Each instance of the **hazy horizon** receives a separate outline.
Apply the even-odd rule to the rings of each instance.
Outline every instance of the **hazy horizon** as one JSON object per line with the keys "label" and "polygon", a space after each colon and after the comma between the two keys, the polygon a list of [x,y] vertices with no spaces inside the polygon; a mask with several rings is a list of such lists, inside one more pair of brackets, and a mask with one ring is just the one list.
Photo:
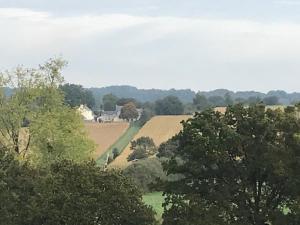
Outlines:
{"label": "hazy horizon", "polygon": [[61,56],[70,63],[64,71],[66,82],[81,84],[85,87],[102,87],[114,85],[129,85],[144,89],[187,89],[205,91],[222,88],[234,91],[257,91],[265,93],[271,90],[283,90],[287,92],[300,92],[300,88],[298,84],[300,63],[300,0],[294,0],[246,0],[242,2],[237,0],[225,0],[215,1],[193,0],[182,1],[174,0],[159,1],[155,0],[125,0],[121,1],[114,0],[66,1],[26,0],[14,0],[8,1],[0,0],[0,23],[2,30],[0,38],[0,70],[10,69],[21,64],[32,68],[55,56]]}

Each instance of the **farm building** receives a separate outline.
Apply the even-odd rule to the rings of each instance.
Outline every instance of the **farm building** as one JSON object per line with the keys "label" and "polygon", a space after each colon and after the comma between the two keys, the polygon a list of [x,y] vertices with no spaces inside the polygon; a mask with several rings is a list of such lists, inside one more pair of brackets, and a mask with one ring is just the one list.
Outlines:
{"label": "farm building", "polygon": [[[116,105],[116,110],[114,111],[101,111],[100,116],[96,118],[97,122],[123,122],[124,120],[120,118],[121,111],[123,107],[124,106],[120,106]],[[138,113],[138,118],[135,120],[139,120],[142,114],[143,110],[144,109],[137,109]]]}
{"label": "farm building", "polygon": [[86,121],[93,121],[95,117],[95,116],[92,110],[87,107],[86,105],[79,105],[81,106],[77,109],[80,114],[81,114],[82,118]]}

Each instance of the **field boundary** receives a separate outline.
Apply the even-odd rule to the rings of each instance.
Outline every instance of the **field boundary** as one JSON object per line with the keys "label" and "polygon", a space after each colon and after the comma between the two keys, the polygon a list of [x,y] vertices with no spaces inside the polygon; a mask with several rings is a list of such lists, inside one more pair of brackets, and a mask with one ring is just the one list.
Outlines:
{"label": "field boundary", "polygon": [[107,155],[112,155],[113,149],[116,148],[119,150],[119,154],[121,154],[128,145],[130,142],[139,131],[142,128],[136,123],[131,123],[129,127],[121,137],[119,137],[117,141],[113,144],[99,157],[98,157],[96,161],[98,165],[102,166],[106,163]]}

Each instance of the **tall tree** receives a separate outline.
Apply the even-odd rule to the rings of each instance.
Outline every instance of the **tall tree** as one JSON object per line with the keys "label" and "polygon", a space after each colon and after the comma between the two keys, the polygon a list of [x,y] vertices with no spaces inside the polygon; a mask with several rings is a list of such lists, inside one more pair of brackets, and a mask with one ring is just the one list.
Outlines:
{"label": "tall tree", "polygon": [[128,157],[128,161],[131,161],[137,159],[141,159],[146,158],[153,155],[157,152],[157,148],[152,138],[148,137],[141,137],[131,142],[131,147],[129,148],[133,151]]}
{"label": "tall tree", "polygon": [[102,99],[103,105],[103,110],[106,111],[114,111],[116,110],[116,106],[118,99],[119,98],[112,94],[106,94],[108,95],[104,95]]}
{"label": "tall tree", "polygon": [[63,59],[51,59],[37,69],[27,69],[20,67],[10,72],[0,73],[0,87],[11,87],[15,91],[9,96],[5,96],[3,88],[0,91],[0,141],[2,145],[19,155],[25,157],[30,157],[35,160],[46,162],[60,158],[67,158],[77,160],[81,160],[90,157],[90,153],[94,147],[93,143],[89,141],[85,133],[83,124],[78,113],[64,104],[64,98],[62,93],[59,88],[63,80],[61,73],[62,68],[67,64]]}
{"label": "tall tree", "polygon": [[178,115],[183,114],[184,110],[184,107],[181,101],[177,97],[173,96],[168,96],[164,98],[155,102],[155,110],[157,115]]}
{"label": "tall tree", "polygon": [[122,107],[120,117],[122,119],[124,119],[128,121],[133,120],[138,118],[139,114],[134,104],[130,102],[126,104]]}
{"label": "tall tree", "polygon": [[277,110],[266,110],[263,105],[259,105],[245,108],[240,105],[236,105],[228,108],[225,115],[210,110],[198,113],[191,119],[183,123],[183,130],[177,137],[179,145],[173,152],[174,156],[163,166],[167,174],[180,174],[183,178],[166,184],[165,189],[166,197],[164,219],[163,224],[210,225],[263,225],[267,224],[278,225],[284,224],[289,225],[295,225],[300,223],[300,213],[299,209],[300,191],[299,187],[300,181],[300,163],[299,159],[300,153],[300,124],[293,107],[284,112]]}
{"label": "tall tree", "polygon": [[64,102],[72,107],[76,107],[81,105],[82,104],[86,105],[90,108],[93,108],[95,105],[95,100],[93,95],[91,91],[88,90],[83,88],[81,85],[71,84],[68,83],[68,84],[61,85],[60,88],[63,91],[64,95]]}
{"label": "tall tree", "polygon": [[210,107],[209,103],[206,97],[207,96],[202,95],[199,93],[198,92],[193,100],[193,104],[196,106],[197,110],[204,110]]}

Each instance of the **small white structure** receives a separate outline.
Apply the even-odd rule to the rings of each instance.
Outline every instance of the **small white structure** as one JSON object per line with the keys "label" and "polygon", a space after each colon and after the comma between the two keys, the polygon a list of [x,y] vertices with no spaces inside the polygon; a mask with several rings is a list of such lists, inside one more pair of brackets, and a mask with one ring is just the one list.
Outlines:
{"label": "small white structure", "polygon": [[93,121],[95,117],[95,116],[92,110],[90,109],[85,105],[79,105],[81,106],[77,109],[78,111],[81,115],[85,121]]}
{"label": "small white structure", "polygon": [[[120,106],[116,105],[116,110],[114,111],[102,111],[100,116],[95,120],[98,122],[123,122],[124,120],[120,118],[121,111],[123,107],[124,106]],[[132,121],[136,121],[140,119],[143,112],[143,109],[137,109],[138,113],[138,118]]]}

